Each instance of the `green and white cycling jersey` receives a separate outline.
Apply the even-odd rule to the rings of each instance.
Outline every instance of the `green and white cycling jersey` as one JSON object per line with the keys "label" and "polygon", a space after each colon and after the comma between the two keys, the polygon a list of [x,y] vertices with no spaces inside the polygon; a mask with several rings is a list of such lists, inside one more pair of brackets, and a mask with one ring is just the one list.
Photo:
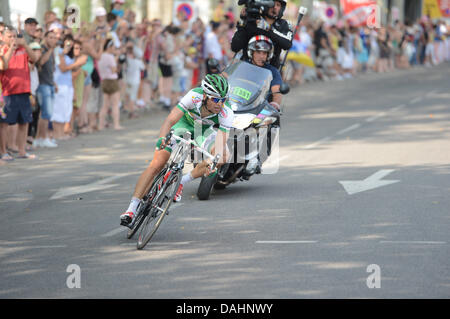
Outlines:
{"label": "green and white cycling jersey", "polygon": [[209,116],[202,118],[201,115],[201,109],[203,97],[203,88],[194,88],[185,95],[181,100],[177,106],[181,111],[183,111],[186,122],[192,125],[192,129],[197,124],[202,125],[202,131],[205,131],[209,128],[215,125],[219,125],[218,129],[225,132],[229,132],[232,126],[234,117],[234,113],[228,101],[225,102],[223,108],[219,114],[213,114]]}
{"label": "green and white cycling jersey", "polygon": [[[188,92],[181,100],[177,106],[185,115],[171,128],[174,130],[174,135],[182,137],[186,131],[191,133],[191,138],[195,141],[197,145],[209,151],[214,145],[217,132],[213,127],[218,124],[218,129],[226,133],[229,132],[233,123],[234,113],[228,101],[225,102],[221,111],[219,114],[215,114],[202,118],[201,115],[201,109],[203,97],[203,90],[200,88],[195,88]],[[171,153],[177,142],[173,137],[169,144],[165,149],[167,151]]]}

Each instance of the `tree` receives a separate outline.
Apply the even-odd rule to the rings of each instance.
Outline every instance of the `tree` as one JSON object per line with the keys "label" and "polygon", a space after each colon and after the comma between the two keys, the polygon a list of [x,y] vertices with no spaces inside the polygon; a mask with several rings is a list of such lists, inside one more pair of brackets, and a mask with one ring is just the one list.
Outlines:
{"label": "tree", "polygon": [[8,25],[11,24],[10,15],[11,14],[10,11],[9,1],[7,0],[2,0],[4,1],[0,1],[0,16],[4,17],[3,18],[3,22]]}
{"label": "tree", "polygon": [[46,11],[51,10],[51,0],[37,0],[36,16],[35,14],[35,16],[38,21],[42,24],[44,23],[44,16]]}

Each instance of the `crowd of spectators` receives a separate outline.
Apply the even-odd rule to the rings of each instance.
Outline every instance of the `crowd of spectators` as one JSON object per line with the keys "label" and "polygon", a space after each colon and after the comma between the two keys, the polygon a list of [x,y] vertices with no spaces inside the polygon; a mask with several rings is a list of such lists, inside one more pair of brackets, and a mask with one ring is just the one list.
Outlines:
{"label": "crowd of spectators", "polygon": [[314,67],[303,65],[294,59],[288,60],[292,68],[291,77],[291,84],[296,85],[307,81],[335,79],[340,80],[353,77],[364,72],[376,72],[381,73],[421,66],[426,67],[431,67],[450,60],[450,25],[441,20],[433,21],[424,17],[413,23],[396,21],[395,23],[378,28],[356,27],[346,23],[340,23],[336,25],[332,25],[319,21],[312,21],[306,18],[299,31],[295,36],[291,51],[309,57],[314,63]]}
{"label": "crowd of spectators", "polygon": [[[121,123],[124,117],[133,118],[145,110],[163,109],[170,110],[186,92],[197,85],[208,71],[208,60],[214,58],[224,67],[234,56],[230,46],[235,29],[236,19],[231,9],[224,8],[222,0],[214,11],[211,21],[205,23],[199,18],[191,22],[180,13],[171,25],[163,25],[160,19],[136,21],[135,11],[123,9],[124,0],[114,0],[109,11],[102,7],[95,9],[95,19],[90,23],[83,23],[77,28],[72,28],[69,20],[70,12],[66,12],[61,20],[52,10],[46,13],[42,25],[35,18],[29,18],[16,30],[0,22],[0,79],[2,87],[0,126],[0,166],[17,158],[37,158],[31,151],[40,148],[55,148],[64,140],[106,129],[123,130]],[[430,66],[450,60],[450,28],[442,22],[432,22],[425,18],[413,24],[397,22],[393,25],[376,29],[329,25],[322,22],[305,19],[294,39],[292,52],[305,55],[314,62],[313,68],[295,60],[288,60],[287,80],[294,86],[308,80],[346,79],[355,76],[361,72],[386,72],[396,69],[406,69],[417,65]],[[32,113],[21,110],[12,113],[6,106],[13,96],[23,99],[25,85],[30,85],[32,91],[26,94]],[[22,67],[23,80],[11,86],[8,81],[17,74],[12,74],[11,65]],[[22,57],[28,55],[29,59],[25,62]]]}

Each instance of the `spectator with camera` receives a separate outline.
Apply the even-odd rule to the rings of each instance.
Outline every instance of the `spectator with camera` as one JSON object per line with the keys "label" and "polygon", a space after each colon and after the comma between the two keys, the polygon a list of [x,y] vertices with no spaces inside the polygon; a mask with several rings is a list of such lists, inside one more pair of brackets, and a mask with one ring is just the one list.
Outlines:
{"label": "spectator with camera", "polygon": [[[241,20],[237,26],[237,30],[233,37],[231,44],[232,51],[236,53],[243,50],[243,59],[248,59],[247,52],[247,46],[250,39],[257,35],[264,35],[270,38],[274,45],[274,54],[270,64],[278,68],[280,65],[280,58],[281,50],[289,50],[292,45],[293,32],[291,24],[286,20],[282,19],[287,4],[287,0],[277,0],[273,1],[261,0],[239,0],[239,5],[246,4],[241,13]],[[264,8],[261,13],[260,7]]]}
{"label": "spectator with camera", "polygon": [[55,70],[55,60],[54,49],[57,44],[57,39],[55,33],[51,31],[46,32],[42,46],[42,54],[37,64],[38,68],[39,84],[37,91],[37,98],[40,108],[40,117],[38,121],[36,136],[33,142],[33,147],[47,147],[52,148],[57,147],[57,144],[50,140],[50,137],[48,131],[49,122],[53,113],[55,93],[55,89],[56,85],[53,77]]}
{"label": "spectator with camera", "polygon": [[0,80],[5,103],[0,121],[0,158],[8,162],[14,159],[6,152],[7,126],[18,124],[17,138],[18,154],[18,158],[35,158],[35,154],[27,154],[26,149],[28,130],[28,126],[33,120],[31,102],[30,104],[31,84],[29,62],[36,63],[36,56],[23,37],[18,38],[16,30],[9,26],[5,26],[2,36],[4,45],[1,49],[0,56]]}

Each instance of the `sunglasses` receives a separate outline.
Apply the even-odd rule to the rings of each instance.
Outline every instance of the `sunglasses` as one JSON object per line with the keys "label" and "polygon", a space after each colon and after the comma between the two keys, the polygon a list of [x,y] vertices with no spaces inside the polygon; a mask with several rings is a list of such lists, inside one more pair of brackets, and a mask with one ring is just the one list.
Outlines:
{"label": "sunglasses", "polygon": [[210,98],[213,102],[217,104],[220,103],[224,103],[226,100],[226,98],[218,98],[210,97]]}

